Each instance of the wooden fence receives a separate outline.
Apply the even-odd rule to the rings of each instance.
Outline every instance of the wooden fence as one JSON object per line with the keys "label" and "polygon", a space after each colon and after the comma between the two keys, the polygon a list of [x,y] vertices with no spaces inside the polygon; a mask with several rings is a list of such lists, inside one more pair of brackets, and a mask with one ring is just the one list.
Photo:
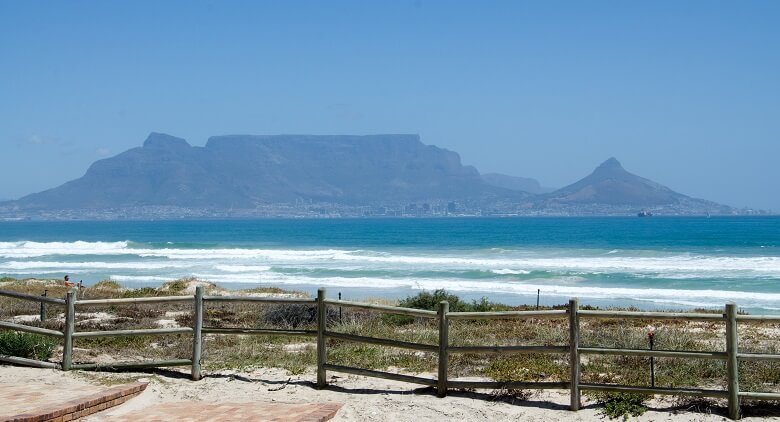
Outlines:
{"label": "wooden fence", "polygon": [[[327,371],[333,371],[394,380],[436,387],[439,397],[445,397],[448,389],[471,388],[570,389],[570,409],[577,411],[581,405],[581,391],[627,392],[720,398],[727,399],[730,419],[740,418],[740,399],[780,400],[780,393],[739,391],[739,361],[780,360],[780,354],[739,353],[737,324],[763,322],[780,323],[780,315],[739,315],[735,303],[726,304],[724,314],[580,310],[576,299],[570,299],[568,309],[559,310],[483,312],[450,312],[448,302],[441,302],[437,311],[432,311],[330,299],[325,299],[325,289],[319,289],[317,299],[232,296],[204,296],[203,287],[198,287],[194,296],[177,296],[115,299],[77,300],[74,291],[67,292],[64,300],[0,290],[0,295],[64,307],[65,324],[63,332],[9,322],[0,322],[0,329],[14,330],[54,337],[63,341],[63,355],[61,364],[0,355],[0,361],[38,367],[63,369],[138,368],[180,366],[190,366],[193,381],[202,379],[201,360],[203,334],[316,336],[317,368],[317,387],[324,388],[327,384]],[[671,388],[582,383],[580,376],[580,356],[588,354],[725,360],[727,369],[727,388],[723,390],[691,388]],[[630,319],[721,322],[725,324],[726,351],[657,350],[581,347],[580,340],[580,319],[616,319]],[[450,353],[518,354],[543,353],[569,355],[570,381],[558,382],[511,382],[450,380],[447,374]],[[569,340],[567,345],[551,346],[449,346],[449,322],[454,320],[535,319],[541,318],[568,319]],[[193,334],[192,358],[168,360],[103,364],[73,364],[73,338],[154,335],[167,335],[171,334]],[[75,309],[97,305],[165,303],[170,302],[193,302],[193,327],[75,332]],[[327,306],[345,307],[438,320],[438,344],[425,344],[341,333],[327,330]],[[208,302],[244,302],[268,304],[303,304],[317,307],[317,330],[284,329],[216,328],[203,326],[204,305]],[[331,364],[327,360],[327,339],[332,339],[438,353],[438,374],[437,379]]]}

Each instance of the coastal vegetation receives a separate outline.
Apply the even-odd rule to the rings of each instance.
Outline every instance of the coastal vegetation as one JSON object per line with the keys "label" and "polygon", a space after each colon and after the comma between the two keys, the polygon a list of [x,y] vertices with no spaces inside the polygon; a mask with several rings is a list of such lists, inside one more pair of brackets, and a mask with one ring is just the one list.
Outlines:
{"label": "coastal vegetation", "polygon": [[14,356],[31,359],[40,360],[46,360],[50,358],[57,344],[50,338],[35,334],[16,332],[0,332],[0,355]]}
{"label": "coastal vegetation", "polygon": [[[701,351],[723,350],[725,343],[724,326],[715,322],[694,322],[623,319],[581,320],[581,345],[591,347],[643,349],[649,347],[648,333],[653,332],[655,349]],[[654,358],[654,377],[651,381],[649,358],[630,356],[588,355],[582,357],[582,382],[661,386],[675,388],[693,387],[719,389],[725,385],[725,362],[717,360],[671,358]],[[239,335],[229,336],[206,334],[204,338],[203,364],[206,370],[281,367],[293,374],[301,374],[316,365],[316,343],[312,337],[300,336]],[[568,355],[539,353],[491,356],[482,354],[459,353],[450,355],[450,378],[477,377],[503,381],[567,381],[569,376]],[[455,346],[482,345],[566,345],[568,341],[568,322],[560,319],[533,319],[529,320],[450,320],[450,345]],[[162,304],[126,304],[98,305],[80,309],[76,316],[76,331],[111,330],[192,326],[192,304],[173,302]],[[77,338],[74,345],[74,361],[106,363],[134,360],[167,359],[189,359],[193,350],[190,335],[159,336]],[[328,330],[335,332],[435,345],[438,341],[438,328],[435,320],[394,316],[370,310],[328,306]],[[204,310],[204,326],[216,328],[267,328],[315,330],[316,312],[313,306],[213,302]],[[414,351],[328,338],[327,361],[333,364],[406,373],[435,373],[437,366],[437,353]],[[195,285],[205,285],[208,294],[305,296],[300,292],[289,292],[273,287],[226,292],[213,284],[193,279],[181,279],[156,288],[126,289],[109,280],[81,290],[81,299],[159,296],[192,294]],[[391,304],[433,310],[444,299],[453,311],[531,310],[531,306],[510,306],[483,300],[468,302],[442,289],[409,297]],[[38,304],[0,296],[0,319],[58,330],[63,328],[62,307],[47,304],[47,319],[40,321]],[[745,391],[780,391],[780,369],[770,361],[740,362],[740,384]],[[780,332],[776,323],[740,325],[740,347],[743,352],[778,353],[777,342]],[[619,393],[586,393],[586,397],[603,406],[608,416],[640,414],[647,396]],[[8,279],[0,284],[1,289],[40,295],[46,288],[49,296],[62,297],[66,287],[46,281]],[[500,389],[494,393],[503,399],[521,400],[535,394],[531,391]],[[681,399],[680,406],[700,405],[700,401]],[[540,308],[565,309],[564,305]],[[723,404],[713,400],[715,409]],[[62,353],[53,348],[48,352]]]}

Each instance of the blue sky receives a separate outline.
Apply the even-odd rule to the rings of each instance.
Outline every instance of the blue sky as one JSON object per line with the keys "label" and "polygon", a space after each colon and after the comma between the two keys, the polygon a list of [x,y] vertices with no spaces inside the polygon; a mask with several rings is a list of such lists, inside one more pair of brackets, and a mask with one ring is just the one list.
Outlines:
{"label": "blue sky", "polygon": [[14,198],[80,177],[93,161],[140,145],[150,131],[159,131],[186,138],[192,145],[203,145],[211,135],[300,133],[325,134],[418,133],[424,142],[460,152],[463,162],[483,171],[535,177],[548,186],[560,187],[584,176],[603,160],[615,155],[627,169],[687,194],[738,206],[780,209],[780,1],[659,1],[645,2],[605,1],[572,2],[338,1],[231,2],[149,1],[117,2],[92,1],[50,2],[0,0],[0,154],[6,175],[0,179],[0,198]]}

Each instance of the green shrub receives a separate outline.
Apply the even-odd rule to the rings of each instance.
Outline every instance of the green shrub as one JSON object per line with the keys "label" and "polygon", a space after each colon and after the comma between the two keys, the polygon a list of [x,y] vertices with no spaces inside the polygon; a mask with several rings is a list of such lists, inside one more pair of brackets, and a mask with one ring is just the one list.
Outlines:
{"label": "green shrub", "polygon": [[129,290],[122,292],[122,298],[129,298],[150,297],[159,296],[160,294],[158,290],[154,288],[148,287],[144,287],[137,289]]}
{"label": "green shrub", "polygon": [[445,301],[449,302],[449,310],[453,312],[468,311],[470,307],[468,303],[462,301],[458,296],[450,294],[442,289],[438,289],[433,292],[424,291],[417,294],[416,296],[408,297],[400,302],[398,306],[403,307],[427,310],[437,310],[440,302]]}
{"label": "green shrub", "polygon": [[625,421],[631,416],[641,416],[647,409],[644,403],[649,397],[648,395],[636,393],[598,393],[594,395],[598,404],[603,405],[602,413],[612,419],[622,417]]}
{"label": "green shrub", "polygon": [[[439,309],[439,303],[443,301],[447,301],[449,305],[449,312],[481,312],[509,310],[511,307],[501,304],[490,302],[484,297],[477,301],[475,300],[470,303],[461,300],[457,295],[451,294],[442,289],[438,289],[432,292],[424,291],[400,301],[398,306],[402,307],[436,311]],[[391,314],[386,314],[382,316],[384,322],[395,325],[402,325],[412,323],[415,317]]]}
{"label": "green shrub", "polygon": [[160,287],[160,290],[168,291],[172,293],[182,293],[187,287],[187,283],[192,279],[180,279],[165,283]]}
{"label": "green shrub", "polygon": [[57,343],[47,337],[35,334],[15,332],[4,332],[0,334],[0,355],[14,356],[19,357],[38,360],[47,360],[51,355]]}
{"label": "green shrub", "polygon": [[103,280],[96,283],[91,287],[97,289],[113,290],[117,290],[121,289],[121,285],[117,282],[112,280]]}

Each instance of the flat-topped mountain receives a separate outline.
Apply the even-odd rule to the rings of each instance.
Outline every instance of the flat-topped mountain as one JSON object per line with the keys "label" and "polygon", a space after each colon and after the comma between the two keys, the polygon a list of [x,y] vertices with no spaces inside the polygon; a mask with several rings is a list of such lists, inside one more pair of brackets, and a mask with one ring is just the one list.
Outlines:
{"label": "flat-topped mountain", "polygon": [[302,200],[351,204],[386,203],[395,201],[452,200],[478,199],[496,196],[522,198],[526,195],[485,184],[475,168],[462,165],[457,153],[422,143],[417,135],[322,136],[302,135],[254,136],[240,135],[210,137],[205,147],[191,147],[185,140],[164,134],[152,133],[140,148],[133,148],[116,156],[95,162],[82,177],[50,190],[26,196],[15,203],[19,207],[29,209],[110,208],[146,205],[224,208],[251,208],[260,204],[289,203]]}

